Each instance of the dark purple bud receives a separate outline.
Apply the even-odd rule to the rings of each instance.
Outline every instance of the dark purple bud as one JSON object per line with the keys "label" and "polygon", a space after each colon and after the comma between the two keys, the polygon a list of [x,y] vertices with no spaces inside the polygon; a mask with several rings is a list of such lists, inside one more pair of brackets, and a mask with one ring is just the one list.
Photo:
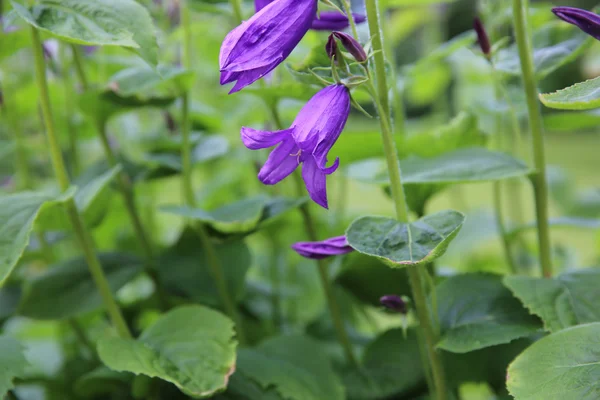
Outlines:
{"label": "dark purple bud", "polygon": [[351,35],[343,32],[336,31],[331,34],[340,40],[345,49],[354,57],[357,62],[363,62],[367,60],[367,55],[364,49],[360,43]]}
{"label": "dark purple bud", "polygon": [[[346,15],[336,11],[322,11],[314,20],[312,24],[311,29],[315,30],[324,31],[337,31],[345,29],[349,27],[350,23]],[[353,13],[352,15],[354,20],[357,25],[366,21],[366,17],[363,15]]]}
{"label": "dark purple bud", "polygon": [[406,314],[408,311],[406,302],[399,296],[395,295],[385,295],[380,298],[380,302],[385,308],[389,310],[397,313]]}
{"label": "dark purple bud", "polygon": [[171,113],[167,111],[163,113],[165,121],[165,124],[169,132],[169,133],[174,134],[177,130],[177,126],[175,121]]}
{"label": "dark purple bud", "polygon": [[488,35],[482,22],[479,17],[475,17],[474,22],[474,29],[477,35],[478,43],[480,47],[483,54],[488,58],[490,57],[491,53],[491,47]]}
{"label": "dark purple bud", "polygon": [[3,92],[1,88],[0,89],[0,108],[4,106],[4,101]]}
{"label": "dark purple bud", "polygon": [[304,257],[312,259],[323,259],[332,256],[345,254],[353,251],[354,249],[348,245],[347,241],[345,236],[338,236],[318,242],[301,242],[295,243],[292,247],[297,253]]}
{"label": "dark purple bud", "polygon": [[561,19],[576,26],[584,32],[599,40],[600,40],[600,16],[592,12],[586,10],[570,7],[556,7],[551,10],[552,12]]}
{"label": "dark purple bud", "polygon": [[336,58],[339,50],[337,43],[333,34],[331,34],[328,38],[328,40],[325,48],[328,55],[329,59]]}

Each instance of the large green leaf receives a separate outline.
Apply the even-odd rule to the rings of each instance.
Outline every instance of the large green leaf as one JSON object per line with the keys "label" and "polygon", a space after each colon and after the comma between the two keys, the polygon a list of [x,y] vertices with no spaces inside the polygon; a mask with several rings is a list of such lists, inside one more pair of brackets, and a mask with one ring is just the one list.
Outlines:
{"label": "large green leaf", "polygon": [[0,323],[5,319],[13,315],[16,311],[22,295],[21,287],[16,285],[8,285],[0,288]]}
{"label": "large green leaf", "polygon": [[600,270],[596,269],[583,270],[565,273],[553,278],[538,278],[518,276],[509,276],[504,279],[505,284],[523,303],[531,312],[539,316],[543,320],[546,331],[555,332],[576,325],[594,322],[600,322],[600,279]]}
{"label": "large green leaf", "polygon": [[4,335],[0,337],[0,354],[3,354],[0,358],[0,397],[4,398],[4,396],[13,386],[13,379],[23,375],[28,364],[24,354],[24,350],[20,343],[15,339],[9,336]]}
{"label": "large green leaf", "polygon": [[344,376],[344,382],[350,399],[357,400],[383,399],[412,390],[425,382],[425,375],[422,367],[418,341],[416,332],[412,329],[405,333],[402,329],[396,328],[383,333],[367,346],[364,353],[360,370],[351,369]]}
{"label": "large green leaf", "polygon": [[24,192],[2,196],[0,196],[0,286],[5,282],[22,255],[29,241],[29,237],[33,229],[34,223],[44,208],[64,201],[74,195],[74,190],[70,190],[69,192],[61,196],[32,192]]}
{"label": "large green leaf", "polygon": [[[102,300],[86,264],[85,259],[78,258],[53,266],[39,276],[27,281],[18,311],[22,315],[35,319],[48,320],[69,318],[96,310],[102,307]],[[126,284],[142,270],[143,265],[140,259],[132,255],[116,253],[99,254],[99,258],[110,287],[113,293]]]}
{"label": "large green leaf", "polygon": [[[532,40],[533,46],[533,59],[536,76],[540,79],[543,78],[561,66],[574,60],[592,43],[594,39],[574,26],[571,26],[560,21],[552,21],[534,32]],[[494,65],[497,70],[513,75],[521,75],[521,69],[517,43],[516,43],[505,49],[502,49],[495,54],[494,61]]]}
{"label": "large green leaf", "polygon": [[550,108],[568,110],[587,110],[600,108],[600,76],[583,82],[577,83],[571,86],[552,93],[540,94],[540,99],[545,106]]}
{"label": "large green leaf", "polygon": [[[159,270],[160,278],[171,292],[188,297],[200,303],[216,306],[221,304],[205,251],[197,234],[192,228],[186,228],[176,243],[159,257]],[[251,263],[251,256],[248,248],[242,240],[214,244],[217,255],[226,279],[229,290],[235,299],[240,299],[243,294],[246,274]]]}
{"label": "large green leaf", "polygon": [[154,65],[158,63],[158,48],[156,40],[156,32],[149,14],[145,8],[134,0],[40,0],[33,8],[28,9],[15,0],[11,0],[14,9],[25,21],[39,29],[69,42],[87,45],[105,45],[120,46],[132,49],[148,62]]}
{"label": "large green leaf", "polygon": [[515,339],[533,334],[541,329],[541,324],[539,319],[529,313],[502,283],[502,277],[488,274],[465,274],[452,277],[445,281],[436,288],[438,311],[442,335],[437,347],[456,353],[464,353],[487,347],[510,342]]}
{"label": "large green leaf", "polygon": [[112,337],[101,339],[98,344],[98,353],[103,363],[113,370],[130,372],[158,378],[175,384],[181,391],[195,398],[205,398],[225,389],[230,376],[236,369],[236,342],[233,322],[222,314],[202,306],[193,305],[179,307],[162,316],[136,340]]}
{"label": "large green leaf", "polygon": [[179,96],[191,88],[194,77],[194,73],[177,66],[169,66],[161,65],[156,70],[146,66],[136,66],[124,69],[111,77],[109,81],[108,87],[116,93],[123,97],[127,97],[136,95],[143,99],[149,99],[155,97]]}
{"label": "large green leaf", "polygon": [[345,399],[344,388],[336,375],[331,368],[330,361],[319,344],[306,337],[298,335],[276,337],[266,340],[257,347],[252,349],[241,349],[238,355],[238,364],[236,374],[241,374],[258,384],[264,391],[273,387],[282,398],[288,400],[341,400]]}
{"label": "large green leaf", "polygon": [[464,215],[455,211],[442,211],[408,224],[402,223],[394,219],[383,217],[363,217],[354,221],[348,229],[346,233],[349,244],[356,250],[367,255],[384,259],[391,267],[403,267],[430,262],[443,255],[451,241],[456,236],[463,224],[465,219]]}
{"label": "large green leaf", "polygon": [[[427,184],[431,183],[440,184],[484,182],[514,178],[528,175],[532,171],[526,164],[505,153],[491,151],[483,148],[469,148],[456,150],[433,158],[410,157],[401,161],[403,184]],[[353,164],[348,167],[348,175],[353,178],[364,182],[385,185],[389,185],[389,176],[386,162],[382,159],[368,159]]]}
{"label": "large green leaf", "polygon": [[507,386],[509,391],[516,400],[597,400],[600,392],[600,322],[570,328],[554,333],[538,341],[522,353],[516,359],[509,367],[507,375]]}

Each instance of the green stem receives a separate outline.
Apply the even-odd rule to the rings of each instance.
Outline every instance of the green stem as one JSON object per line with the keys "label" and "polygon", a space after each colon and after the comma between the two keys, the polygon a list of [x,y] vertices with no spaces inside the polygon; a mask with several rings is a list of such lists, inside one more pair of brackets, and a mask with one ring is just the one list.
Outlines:
{"label": "green stem", "polygon": [[344,0],[343,3],[346,15],[349,21],[353,35],[356,40],[359,40],[359,37],[357,28],[356,23],[352,14],[351,4],[351,0]]}
{"label": "green stem", "polygon": [[[98,258],[89,232],[85,226],[82,218],[77,209],[73,197],[65,202],[65,208],[82,251],[98,290],[103,300],[106,310],[110,316],[115,327],[120,336],[127,338],[132,337],[111,290]],[[39,90],[42,113],[46,130],[52,163],[55,175],[61,191],[66,192],[70,186],[70,182],[62,156],[60,146],[55,131],[50,102],[44,57],[40,37],[38,31],[32,27],[32,41],[35,60],[35,68],[38,90]]]}
{"label": "green stem", "polygon": [[184,198],[189,207],[195,207],[196,200],[193,187],[192,178],[192,172],[193,168],[191,155],[192,155],[191,141],[190,136],[191,137],[189,115],[189,94],[185,93],[182,97],[182,118],[181,123],[182,145],[181,153],[182,161],[182,187]]}
{"label": "green stem", "polygon": [[[318,266],[318,270],[321,283],[327,302],[329,310],[338,339],[344,350],[347,360],[354,366],[359,366],[353,350],[352,345],[345,327],[343,319],[339,305],[334,293],[333,288],[329,279],[327,265],[324,259],[316,260]],[[310,241],[317,241],[319,240],[314,221],[310,212],[309,203],[304,203],[300,208],[306,232]],[[304,184],[299,171],[294,171],[294,178],[298,197],[304,196]]]}
{"label": "green stem", "polygon": [[72,318],[68,320],[68,324],[75,334],[80,343],[88,350],[92,357],[96,358],[96,349],[93,343],[89,339],[85,330],[77,320]]}
{"label": "green stem", "polygon": [[241,4],[240,0],[232,0],[228,1],[230,2],[232,9],[235,22],[236,25],[240,25],[243,20],[243,16]]}
{"label": "green stem", "polygon": [[20,119],[16,108],[11,109],[10,113],[6,104],[7,99],[4,93],[4,104],[0,106],[4,119],[10,122],[10,126],[13,131],[13,138],[15,142],[15,168],[18,188],[25,189],[31,188],[32,182],[28,164],[28,157],[24,134],[20,123]]}
{"label": "green stem", "polygon": [[523,0],[513,0],[513,17],[515,33],[522,70],[524,90],[526,96],[530,127],[533,143],[533,156],[536,172],[531,178],[534,190],[540,259],[542,272],[545,277],[552,277],[551,243],[548,216],[548,193],[543,130],[543,126],[536,85],[532,55],[532,48],[527,25],[527,13]]}
{"label": "green stem", "polygon": [[77,75],[80,82],[81,86],[84,91],[88,89],[89,85],[85,72],[83,65],[83,62],[81,52],[81,48],[77,45],[71,44],[72,55]]}
{"label": "green stem", "polygon": [[[400,222],[409,223],[408,209],[402,184],[400,166],[396,147],[391,128],[391,119],[389,113],[389,101],[382,33],[380,26],[380,18],[377,0],[366,0],[366,8],[374,55],[375,70],[378,89],[377,94],[374,98],[377,105],[380,117],[382,136],[390,176],[392,193],[395,205],[397,218]],[[422,272],[418,266],[412,266],[407,268],[415,305],[432,373],[435,386],[435,395],[437,400],[447,400],[447,393],[445,375],[441,358],[435,347],[438,340],[438,336],[432,325],[427,304],[427,300],[422,283]],[[397,127],[400,132],[404,132],[404,115],[397,115]]]}

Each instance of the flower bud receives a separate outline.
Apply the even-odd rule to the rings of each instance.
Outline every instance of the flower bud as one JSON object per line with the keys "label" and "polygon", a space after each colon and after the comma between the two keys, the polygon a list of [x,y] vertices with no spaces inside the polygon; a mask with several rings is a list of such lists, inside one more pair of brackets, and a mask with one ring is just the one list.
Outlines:
{"label": "flower bud", "polygon": [[337,43],[332,33],[328,38],[325,48],[326,52],[328,55],[329,59],[333,59],[332,58],[336,59],[338,54],[339,50]]}
{"label": "flower bud", "polygon": [[380,298],[380,303],[388,310],[397,313],[403,314],[407,314],[408,308],[406,303],[400,296],[394,295],[385,295]]}
{"label": "flower bud", "polygon": [[489,59],[491,55],[491,47],[488,35],[482,22],[479,17],[475,17],[474,22],[474,29],[477,35],[478,43],[480,47],[483,54]]}
{"label": "flower bud", "polygon": [[334,31],[331,35],[338,39],[347,51],[353,56],[356,61],[360,62],[364,62],[368,59],[366,52],[362,46],[354,37],[349,34],[338,31]]}
{"label": "flower bud", "polygon": [[600,16],[592,12],[586,10],[570,7],[556,7],[551,10],[555,15],[564,21],[576,26],[584,32],[600,41]]}

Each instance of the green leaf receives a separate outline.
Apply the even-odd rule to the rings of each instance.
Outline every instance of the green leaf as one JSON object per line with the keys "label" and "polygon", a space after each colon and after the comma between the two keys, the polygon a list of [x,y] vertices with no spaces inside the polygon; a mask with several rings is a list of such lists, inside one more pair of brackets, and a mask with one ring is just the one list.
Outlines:
{"label": "green leaf", "polygon": [[[26,282],[22,298],[18,310],[19,314],[35,319],[48,320],[69,318],[100,309],[103,304],[102,299],[91,276],[84,258],[77,258],[52,267],[40,275]],[[113,294],[142,271],[142,261],[138,258],[129,254],[115,253],[98,254],[100,261]]]}
{"label": "green leaf", "polygon": [[505,277],[504,283],[523,304],[533,313],[541,318],[547,331],[554,332],[573,326],[593,322],[600,322],[600,294],[597,289],[600,285],[600,271],[596,269],[587,269],[565,273],[553,278],[538,278],[519,276]]}
{"label": "green leaf", "polygon": [[237,342],[234,338],[234,324],[230,319],[219,313],[203,306],[192,305],[177,308],[166,313],[149,328],[145,330],[137,340],[112,337],[101,339],[98,343],[98,353],[103,363],[113,370],[130,372],[158,378],[173,383],[184,393],[195,398],[205,398],[225,389],[230,376],[235,371],[236,352]]}
{"label": "green leaf", "polygon": [[[404,184],[438,184],[467,183],[495,181],[525,176],[531,173],[531,169],[524,163],[505,153],[491,151],[483,148],[468,148],[453,151],[434,158],[425,158],[411,157],[400,162]],[[348,176],[359,181],[383,185],[389,185],[389,175],[387,171],[387,166],[384,160],[378,158],[365,160],[349,165],[348,170]]]}
{"label": "green leaf", "polygon": [[68,42],[86,45],[99,45],[122,46],[133,50],[152,65],[158,64],[158,46],[156,40],[156,35],[152,20],[147,10],[134,0],[40,0],[33,8],[29,9],[16,1],[11,0],[11,4],[20,17],[33,26]]}
{"label": "green leaf", "polygon": [[23,253],[29,241],[30,235],[33,229],[34,223],[44,208],[52,206],[65,201],[73,195],[73,189],[69,192],[59,196],[42,193],[30,192],[24,192],[2,196],[0,196],[0,236],[0,286],[4,283],[16,265]]}
{"label": "green leaf", "polygon": [[157,97],[176,97],[180,96],[191,88],[194,78],[194,73],[177,66],[168,66],[162,65],[155,69],[149,67],[144,65],[131,67],[120,71],[111,77],[109,81],[108,87],[120,96],[124,97],[137,96],[141,99],[149,99]]}
{"label": "green leaf", "polygon": [[502,277],[494,275],[477,273],[454,276],[446,280],[436,288],[436,293],[438,308],[438,315],[442,332],[442,336],[437,346],[442,349],[456,353],[464,353],[508,342],[538,332],[541,327],[540,321],[529,313],[502,283]]}
{"label": "green leaf", "polygon": [[600,76],[583,82],[577,83],[571,86],[552,93],[542,94],[539,95],[540,99],[545,106],[553,109],[572,110],[587,110],[600,108]]}
{"label": "green leaf", "polygon": [[22,291],[20,286],[7,286],[0,288],[0,323],[7,318],[13,315],[16,311],[22,295]]}
{"label": "green leaf", "polygon": [[[91,167],[75,180],[73,184],[76,188],[74,199],[78,210],[81,212],[88,227],[94,227],[100,224],[108,208],[111,194],[109,185],[122,170],[120,164],[108,170],[101,163]],[[43,214],[40,218],[39,225],[45,230],[69,230],[71,226],[65,210],[57,207]]]}
{"label": "green leaf", "polygon": [[[561,21],[553,21],[534,31],[532,40],[533,46],[533,59],[536,77],[542,79],[558,68],[574,60],[581,55],[586,48],[592,43],[594,39],[576,27],[566,24]],[[516,43],[507,48],[499,50],[495,55],[494,60],[494,67],[498,70],[512,75],[521,76],[521,69],[517,43]]]}
{"label": "green leaf", "polygon": [[113,371],[104,366],[101,366],[87,373],[82,376],[75,382],[74,389],[77,395],[86,398],[97,398],[101,396],[108,396],[120,392],[126,395],[129,391],[131,378],[131,374]]}
{"label": "green leaf", "polygon": [[410,391],[425,383],[425,375],[423,371],[416,332],[412,329],[408,330],[405,335],[404,331],[398,327],[383,333],[367,346],[364,353],[360,371],[352,368],[344,376],[344,382],[350,399],[357,400],[365,400],[390,398]]}
{"label": "green leaf", "polygon": [[[566,112],[548,113],[543,116],[543,121],[544,125],[549,131],[556,132],[563,132],[570,133],[574,131],[578,131],[589,132],[590,129],[595,129],[600,123],[600,110],[596,110],[594,111]],[[541,94],[540,97],[543,103],[547,94]]]}
{"label": "green leaf", "polygon": [[431,262],[443,255],[450,243],[458,233],[464,222],[465,216],[461,213],[449,210],[430,215],[409,224],[401,223],[394,219],[383,217],[363,217],[356,220],[351,224],[346,233],[349,244],[356,250],[367,255],[384,259],[391,267],[403,267]]}
{"label": "green leaf", "polygon": [[2,46],[0,46],[0,61],[17,53],[18,51],[31,45],[31,41],[30,32],[24,29],[16,29],[16,30],[9,32],[5,30],[2,31],[3,39]]}
{"label": "green leaf", "polygon": [[600,392],[600,355],[598,341],[600,334],[600,323],[594,323],[570,328],[550,335],[540,340],[520,354],[509,367],[507,375],[507,387],[509,391],[516,400],[597,400]]}
{"label": "green leaf", "polygon": [[[168,289],[174,293],[186,296],[199,303],[217,306],[221,303],[201,240],[193,229],[186,228],[176,243],[159,257],[159,271],[160,278]],[[234,240],[214,245],[218,257],[224,272],[228,287],[230,292],[235,299],[239,300],[243,294],[246,274],[251,263],[251,256],[248,248],[242,240]]]}
{"label": "green leaf", "polygon": [[21,344],[15,339],[6,335],[2,335],[0,338],[0,353],[2,356],[0,359],[0,397],[3,397],[9,390],[13,388],[13,378],[20,377],[25,373],[25,369],[28,365],[27,361],[24,354],[24,350]]}
{"label": "green leaf", "polygon": [[[600,220],[596,219],[577,217],[556,217],[548,219],[548,224],[552,227],[563,228],[586,229],[595,230],[600,228]],[[523,233],[537,228],[537,223],[533,220],[532,222],[516,227],[507,234],[512,237],[515,237]]]}
{"label": "green leaf", "polygon": [[331,368],[330,361],[319,344],[306,337],[298,335],[290,335],[271,338],[263,342],[257,348],[240,350],[238,356],[238,373],[255,382],[264,390],[274,388],[283,399],[290,400],[345,400],[344,388],[336,375]]}

